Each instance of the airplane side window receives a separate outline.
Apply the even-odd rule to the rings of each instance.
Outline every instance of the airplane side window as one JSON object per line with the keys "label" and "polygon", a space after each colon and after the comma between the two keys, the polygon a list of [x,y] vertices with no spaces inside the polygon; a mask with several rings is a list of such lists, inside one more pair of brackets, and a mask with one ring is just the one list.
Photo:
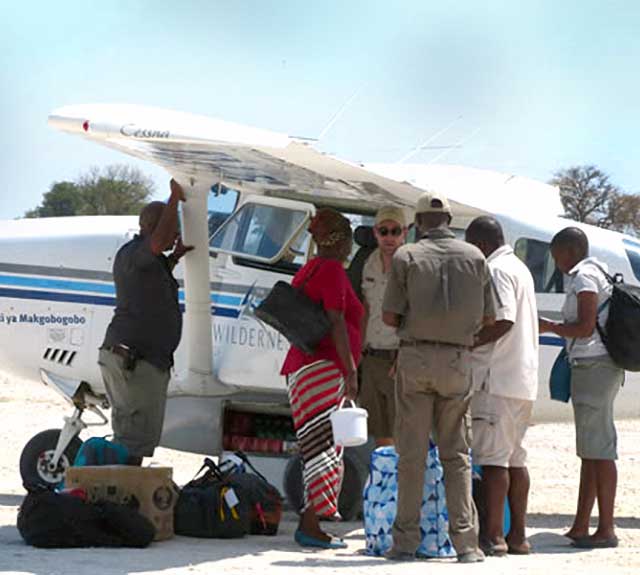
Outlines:
{"label": "airplane side window", "polygon": [[516,241],[514,249],[516,254],[527,266],[532,274],[536,293],[564,293],[564,280],[563,275],[556,267],[549,248],[549,243],[538,240],[526,238],[521,238]]}
{"label": "airplane side window", "polygon": [[215,183],[211,188],[208,198],[208,203],[207,207],[208,215],[208,231],[210,240],[222,223],[224,223],[236,207],[239,195],[237,191]]}
{"label": "airplane side window", "polygon": [[631,267],[636,279],[640,280],[640,243],[636,242],[626,239],[624,239],[623,242],[628,259]]}
{"label": "airplane side window", "polygon": [[[265,263],[279,254],[290,240],[294,234],[299,234],[299,230],[307,216],[305,211],[258,203],[246,203],[239,208],[225,223],[223,227],[210,239],[210,249],[229,252],[238,257],[255,257],[261,259]],[[300,251],[305,238],[301,238],[298,242],[294,242],[293,249]]]}

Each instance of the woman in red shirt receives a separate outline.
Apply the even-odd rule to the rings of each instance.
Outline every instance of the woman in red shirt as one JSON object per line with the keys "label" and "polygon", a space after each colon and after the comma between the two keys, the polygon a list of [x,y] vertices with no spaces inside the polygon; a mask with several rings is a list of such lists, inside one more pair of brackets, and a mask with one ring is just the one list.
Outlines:
{"label": "woman in red shirt", "polygon": [[318,211],[309,228],[318,249],[318,255],[297,272],[292,282],[293,287],[304,283],[303,292],[313,300],[322,303],[332,326],[330,333],[321,341],[313,355],[309,355],[294,346],[290,348],[281,371],[287,378],[287,385],[294,423],[303,464],[304,500],[299,526],[294,538],[301,546],[327,548],[343,548],[347,545],[341,540],[326,533],[320,528],[319,517],[339,517],[337,506],[343,475],[342,448],[334,445],[329,416],[338,406],[343,397],[355,399],[357,392],[357,366],[360,360],[361,342],[361,325],[364,313],[363,307],[353,290],[343,266],[351,250],[352,234],[349,220],[334,210],[325,208]]}

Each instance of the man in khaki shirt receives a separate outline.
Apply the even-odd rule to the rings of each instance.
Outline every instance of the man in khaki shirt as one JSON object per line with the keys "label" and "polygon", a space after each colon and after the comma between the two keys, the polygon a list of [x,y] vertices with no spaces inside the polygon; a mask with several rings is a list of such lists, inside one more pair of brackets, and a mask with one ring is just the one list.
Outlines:
{"label": "man in khaki shirt", "polygon": [[401,207],[386,206],[377,211],[373,231],[378,247],[367,259],[364,265],[362,277],[362,291],[366,314],[366,324],[363,359],[361,363],[362,377],[359,395],[359,403],[367,409],[369,435],[375,438],[376,446],[393,445],[393,430],[395,418],[395,384],[392,372],[398,350],[399,340],[395,328],[386,325],[382,320],[382,305],[394,253],[404,242],[407,230],[405,215]]}
{"label": "man in khaki shirt", "polygon": [[429,438],[433,430],[443,468],[451,538],[460,562],[470,563],[484,560],[484,555],[478,547],[478,529],[477,512],[471,496],[470,441],[470,424],[469,405],[472,392],[469,351],[474,342],[474,336],[484,324],[492,323],[495,316],[495,301],[487,264],[481,250],[457,238],[450,229],[451,211],[448,200],[440,194],[427,192],[419,198],[416,210],[416,224],[422,237],[419,242],[401,247],[395,253],[383,305],[383,319],[387,325],[397,327],[400,341],[396,379],[396,422],[394,438],[398,456],[398,510],[393,529],[393,547],[386,555],[391,559],[413,559],[420,542],[420,511]]}

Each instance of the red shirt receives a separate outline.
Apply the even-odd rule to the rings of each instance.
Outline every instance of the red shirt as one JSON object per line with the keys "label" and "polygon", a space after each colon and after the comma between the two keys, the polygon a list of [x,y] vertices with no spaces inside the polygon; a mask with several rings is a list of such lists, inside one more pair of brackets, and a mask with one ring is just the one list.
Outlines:
{"label": "red shirt", "polygon": [[[361,323],[364,312],[364,308],[355,294],[347,275],[341,263],[336,260],[316,257],[300,269],[293,278],[292,285],[296,287],[300,286],[306,277],[311,276],[304,286],[304,293],[316,302],[321,302],[326,310],[334,310],[343,312],[346,324],[350,347],[356,366],[359,364],[361,352]],[[292,345],[285,359],[281,372],[282,376],[294,372],[305,366],[320,360],[329,360],[334,362],[346,373],[346,367],[342,365],[330,333],[320,341],[314,354],[309,355]]]}

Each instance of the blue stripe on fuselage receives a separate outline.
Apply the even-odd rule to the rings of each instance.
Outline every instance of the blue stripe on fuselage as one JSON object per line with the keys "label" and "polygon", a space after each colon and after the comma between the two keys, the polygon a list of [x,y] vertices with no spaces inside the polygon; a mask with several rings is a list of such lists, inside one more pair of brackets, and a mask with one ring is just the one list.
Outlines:
{"label": "blue stripe on fuselage", "polygon": [[549,336],[539,336],[539,344],[542,345],[557,347],[564,347],[564,339],[559,337]]}
{"label": "blue stripe on fuselage", "polygon": [[[115,307],[115,298],[82,294],[17,289],[0,287],[0,297],[58,302],[89,304]],[[239,317],[240,313],[240,309],[218,306],[212,306],[211,313],[215,316],[233,318]],[[561,347],[565,344],[563,338],[548,336],[540,336],[539,341],[540,345],[556,347]],[[218,298],[216,294],[212,294],[212,300],[221,302],[224,301],[236,300],[240,298],[227,297],[223,296]],[[184,306],[182,303],[181,308],[184,312]]]}
{"label": "blue stripe on fuselage", "polygon": [[[32,288],[47,288],[50,290],[60,290],[82,292],[91,292],[115,296],[115,287],[113,283],[107,284],[69,280],[6,275],[0,273],[0,283],[9,286],[14,286]],[[239,296],[211,293],[211,301],[217,304],[228,306],[236,306],[241,304],[243,298]],[[86,299],[81,300],[69,299],[61,299],[57,301],[82,301],[88,303],[95,303],[100,304],[100,302]],[[180,290],[179,297],[179,301],[184,301],[184,293]],[[60,292],[54,291],[46,291],[47,294],[55,294]],[[48,299],[45,297],[35,297],[31,299]],[[109,302],[103,305],[110,305]]]}
{"label": "blue stripe on fuselage", "polygon": [[[19,299],[34,300],[69,303],[88,304],[115,307],[115,297],[110,297],[93,295],[33,290],[28,290],[0,287],[0,297]],[[212,315],[217,316],[236,318],[240,316],[240,310],[226,307],[216,306],[212,306],[211,311]],[[180,308],[184,312],[184,304],[180,304]]]}
{"label": "blue stripe on fuselage", "polygon": [[0,284],[15,286],[37,288],[46,288],[58,290],[93,292],[115,295],[115,289],[113,284],[104,284],[89,282],[75,281],[47,278],[40,278],[20,276],[16,276],[0,274]]}

